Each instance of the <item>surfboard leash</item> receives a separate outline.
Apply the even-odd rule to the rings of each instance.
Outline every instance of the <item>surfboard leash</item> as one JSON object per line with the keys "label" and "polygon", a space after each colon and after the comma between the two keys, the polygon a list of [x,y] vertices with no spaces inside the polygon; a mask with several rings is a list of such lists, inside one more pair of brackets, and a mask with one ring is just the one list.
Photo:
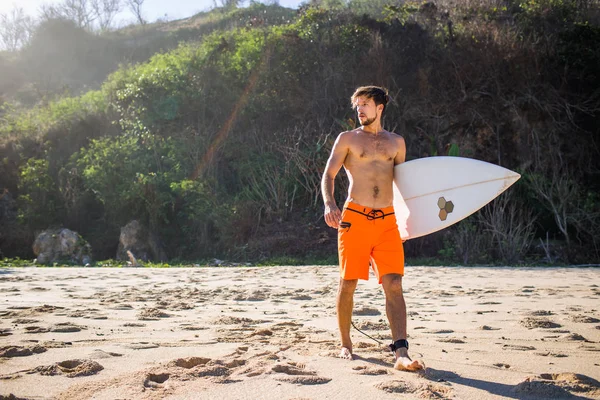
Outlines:
{"label": "surfboard leash", "polygon": [[362,334],[367,337],[373,340],[379,344],[380,345],[384,345],[384,343],[373,337],[364,332],[358,328],[356,326],[352,320],[351,319],[351,323],[354,328],[355,329]]}
{"label": "surfboard leash", "polygon": [[[355,329],[360,333],[369,338],[373,340],[378,343],[378,344],[383,346],[384,344],[384,343],[377,339],[369,335],[358,328],[356,326],[352,320],[351,319],[351,323],[354,328]],[[414,354],[419,354],[419,355],[422,359],[423,355],[424,354],[417,352]]]}

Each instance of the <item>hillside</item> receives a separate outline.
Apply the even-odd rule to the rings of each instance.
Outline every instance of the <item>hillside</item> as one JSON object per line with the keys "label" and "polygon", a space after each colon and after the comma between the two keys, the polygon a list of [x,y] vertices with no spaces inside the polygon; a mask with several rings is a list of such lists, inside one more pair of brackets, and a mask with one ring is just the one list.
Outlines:
{"label": "hillside", "polygon": [[[46,60],[41,55],[53,36],[45,31],[27,48],[0,64],[0,68],[13,68],[15,77],[2,74],[3,103],[0,127],[0,255],[32,258],[31,245],[36,231],[57,225],[74,229],[90,242],[97,260],[115,257],[120,227],[136,218],[157,234],[171,260],[197,260],[212,257],[256,261],[275,258],[291,260],[331,259],[335,254],[336,233],[323,224],[319,180],[332,143],[339,132],[355,127],[348,98],[356,86],[367,84],[385,85],[394,97],[385,118],[385,127],[405,136],[409,159],[448,154],[449,150],[519,171],[524,176],[511,190],[475,216],[443,232],[405,243],[408,257],[433,257],[461,263],[523,262],[600,263],[599,119],[600,105],[600,9],[598,2],[562,1],[423,3],[382,4],[376,11],[357,0],[347,3],[307,6],[298,11],[255,3],[247,9],[217,10],[182,21],[98,37],[75,35],[65,22],[39,28],[65,30],[62,53],[48,52]],[[69,77],[68,89],[62,92],[49,85],[47,95],[37,98],[30,76],[48,77],[47,82],[67,82],[54,77]],[[20,63],[38,56],[32,75]],[[335,193],[341,201],[346,193],[341,178]]]}
{"label": "hillside", "polygon": [[91,89],[98,89],[110,73],[116,71],[120,65],[128,65],[146,62],[152,55],[173,50],[183,43],[196,42],[215,31],[229,30],[259,25],[270,26],[287,23],[296,16],[296,11],[278,6],[267,6],[254,2],[250,7],[232,9],[216,8],[208,12],[202,12],[188,18],[173,21],[148,23],[143,25],[131,25],[121,29],[99,32],[92,32],[80,27],[73,21],[61,19],[47,19],[39,23],[28,45],[16,52],[0,52],[0,100],[15,102],[20,105],[29,106],[65,95],[79,95]]}

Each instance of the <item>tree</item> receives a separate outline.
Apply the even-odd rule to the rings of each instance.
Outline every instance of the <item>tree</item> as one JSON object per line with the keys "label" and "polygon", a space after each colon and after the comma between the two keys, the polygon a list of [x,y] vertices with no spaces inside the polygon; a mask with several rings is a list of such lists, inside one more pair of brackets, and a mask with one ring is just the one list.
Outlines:
{"label": "tree", "polygon": [[43,19],[47,20],[54,19],[64,19],[74,21],[78,27],[86,29],[91,29],[93,23],[96,17],[89,1],[90,0],[65,0],[64,3],[54,5],[46,4],[42,6],[41,10]]}
{"label": "tree", "polygon": [[29,16],[25,14],[23,8],[14,7],[10,13],[4,14],[0,14],[0,40],[3,48],[9,51],[14,51],[26,45],[29,41],[35,28],[35,21]]}
{"label": "tree", "polygon": [[67,88],[75,88],[83,82],[94,82],[97,76],[103,76],[101,72],[104,67],[103,55],[101,51],[103,39],[78,26],[75,21],[67,19],[51,19],[40,22],[28,46],[23,48],[19,62],[23,71],[40,96],[63,91]]}
{"label": "tree", "polygon": [[92,6],[97,16],[97,19],[100,30],[104,31],[109,29],[111,26],[114,18],[122,9],[122,4],[121,0],[92,0]]}
{"label": "tree", "polygon": [[145,25],[146,21],[143,16],[142,7],[145,0],[126,0],[128,6],[141,25]]}
{"label": "tree", "polygon": [[43,20],[60,19],[64,19],[74,21],[78,26],[87,30],[92,31],[96,29],[105,30],[109,29],[114,18],[122,8],[121,0],[64,0],[64,2],[54,5],[47,4],[42,6],[41,12]]}
{"label": "tree", "polygon": [[236,9],[241,2],[241,0],[222,0],[216,1],[218,0],[213,0],[214,7],[216,8],[221,7],[227,10],[231,10]]}

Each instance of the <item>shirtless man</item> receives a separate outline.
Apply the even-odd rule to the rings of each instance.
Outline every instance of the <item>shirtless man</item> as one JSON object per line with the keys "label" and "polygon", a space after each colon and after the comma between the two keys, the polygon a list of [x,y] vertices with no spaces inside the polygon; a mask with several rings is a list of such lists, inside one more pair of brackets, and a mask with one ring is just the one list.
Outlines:
{"label": "shirtless man", "polygon": [[[357,88],[350,99],[362,126],[351,131],[343,132],[337,137],[323,175],[321,186],[325,206],[324,217],[328,226],[338,229],[338,241],[340,272],[341,276],[337,298],[337,312],[341,343],[340,358],[353,359],[350,331],[353,306],[353,296],[359,279],[368,280],[370,263],[384,291],[386,300],[386,311],[394,343],[390,346],[396,358],[394,369],[415,371],[421,369],[423,365],[409,357],[408,353],[406,308],[402,290],[402,277],[404,273],[404,259],[403,248],[393,209],[393,176],[394,166],[404,162],[406,153],[405,142],[401,136],[384,130],[380,122],[389,98],[386,89],[373,86]],[[342,165],[346,170],[349,180],[349,190],[347,200],[341,212],[334,199],[334,180]]]}

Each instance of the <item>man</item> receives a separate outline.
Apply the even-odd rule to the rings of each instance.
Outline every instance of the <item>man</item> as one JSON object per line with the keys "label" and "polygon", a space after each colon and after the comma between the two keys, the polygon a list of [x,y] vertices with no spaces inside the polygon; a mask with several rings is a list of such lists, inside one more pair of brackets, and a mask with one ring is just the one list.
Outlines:
{"label": "man", "polygon": [[[337,298],[337,312],[341,343],[340,358],[353,359],[350,331],[353,305],[353,296],[359,279],[368,280],[369,265],[372,266],[386,296],[386,311],[394,343],[390,346],[396,358],[394,369],[417,371],[423,368],[422,364],[409,358],[408,351],[406,320],[406,308],[402,290],[402,277],[404,273],[404,258],[402,242],[397,226],[393,208],[393,176],[394,166],[404,162],[406,153],[405,142],[401,136],[384,130],[381,122],[389,97],[386,89],[374,86],[366,86],[357,88],[350,100],[362,127],[342,133],[337,137],[325,169],[321,184],[325,207],[324,216],[327,225],[338,230],[338,243],[340,272],[341,276]],[[334,180],[342,165],[346,170],[349,180],[348,196],[342,212],[334,201]]]}

